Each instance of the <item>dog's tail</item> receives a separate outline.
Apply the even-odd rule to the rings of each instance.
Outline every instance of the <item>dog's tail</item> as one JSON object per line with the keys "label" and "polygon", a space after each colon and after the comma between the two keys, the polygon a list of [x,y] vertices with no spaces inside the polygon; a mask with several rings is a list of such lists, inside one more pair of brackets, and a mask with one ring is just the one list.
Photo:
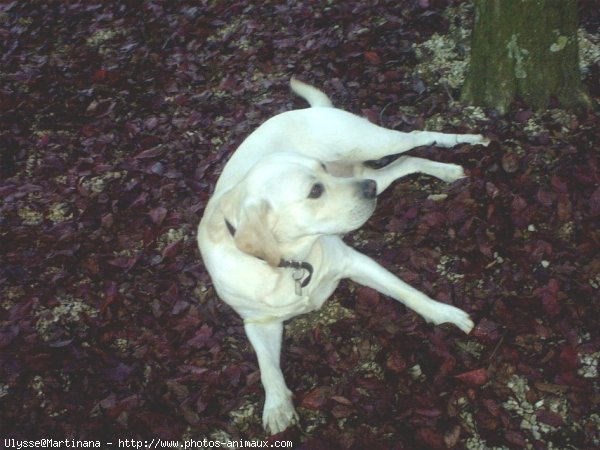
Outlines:
{"label": "dog's tail", "polygon": [[293,92],[302,97],[309,103],[311,107],[333,107],[333,106],[328,96],[318,89],[300,81],[293,77],[292,77],[290,81],[290,85]]}

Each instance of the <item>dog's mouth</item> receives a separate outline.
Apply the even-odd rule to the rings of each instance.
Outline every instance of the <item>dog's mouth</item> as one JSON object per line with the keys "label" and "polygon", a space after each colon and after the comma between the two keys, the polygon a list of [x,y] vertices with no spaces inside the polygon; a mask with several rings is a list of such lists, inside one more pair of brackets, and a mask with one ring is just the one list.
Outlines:
{"label": "dog's mouth", "polygon": [[353,231],[361,227],[372,215],[375,210],[377,201],[375,196],[370,198],[366,198],[362,201],[356,204],[349,212],[349,223],[351,224],[350,231]]}
{"label": "dog's mouth", "polygon": [[361,199],[349,212],[349,222],[353,224],[352,231],[363,225],[371,216],[376,208],[377,198],[377,182],[371,179],[365,179],[358,182],[358,188]]}

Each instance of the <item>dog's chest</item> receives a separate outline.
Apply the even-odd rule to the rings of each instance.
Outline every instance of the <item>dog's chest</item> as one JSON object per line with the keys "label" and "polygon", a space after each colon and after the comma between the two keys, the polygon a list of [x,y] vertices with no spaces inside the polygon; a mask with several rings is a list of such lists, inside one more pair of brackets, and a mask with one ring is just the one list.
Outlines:
{"label": "dog's chest", "polygon": [[328,236],[320,238],[317,248],[317,258],[313,260],[315,268],[312,280],[303,290],[303,296],[308,297],[307,306],[309,310],[319,309],[322,305],[331,295],[339,284],[341,276],[337,266],[339,262],[337,254],[340,241],[337,236]]}
{"label": "dog's chest", "polygon": [[339,283],[339,279],[332,274],[324,273],[326,274],[321,273],[316,281],[315,279],[312,286],[309,285],[310,289],[307,293],[308,299],[307,305],[309,310],[319,309],[323,304],[331,295],[334,291]]}

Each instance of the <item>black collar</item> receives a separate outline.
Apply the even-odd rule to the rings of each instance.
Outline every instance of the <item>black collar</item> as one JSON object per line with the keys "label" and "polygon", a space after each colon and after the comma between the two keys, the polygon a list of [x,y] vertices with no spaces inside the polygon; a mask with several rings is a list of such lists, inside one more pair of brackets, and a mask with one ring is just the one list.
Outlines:
{"label": "black collar", "polygon": [[231,236],[234,237],[236,232],[236,230],[234,226],[226,219],[225,218],[225,222],[229,232],[230,232]]}
{"label": "black collar", "polygon": [[[287,260],[281,259],[277,267],[284,268],[291,268],[297,270],[302,269],[308,271],[308,276],[304,279],[300,285],[303,288],[307,286],[310,282],[313,274],[313,268],[311,264],[307,262],[301,261],[297,261]],[[236,230],[234,226],[225,218],[225,225],[233,238],[235,236]]]}

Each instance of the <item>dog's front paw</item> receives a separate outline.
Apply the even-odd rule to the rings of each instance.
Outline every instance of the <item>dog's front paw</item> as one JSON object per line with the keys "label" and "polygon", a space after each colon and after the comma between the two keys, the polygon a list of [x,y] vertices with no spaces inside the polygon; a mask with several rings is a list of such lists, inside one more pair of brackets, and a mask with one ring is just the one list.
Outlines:
{"label": "dog's front paw", "polygon": [[467,334],[469,334],[473,328],[474,324],[469,315],[469,314],[462,310],[451,305],[441,304],[436,305],[435,316],[430,319],[436,324],[447,323],[451,323],[455,325],[460,329]]}
{"label": "dog's front paw", "polygon": [[275,399],[267,399],[265,402],[265,406],[263,412],[263,428],[269,433],[273,435],[282,432],[299,419],[291,400],[290,395],[288,395]]}
{"label": "dog's front paw", "polygon": [[461,134],[456,136],[456,143],[464,143],[474,145],[479,145],[488,146],[491,141],[480,134]]}
{"label": "dog's front paw", "polygon": [[485,136],[479,135],[474,135],[473,138],[474,138],[471,144],[487,146],[491,143],[490,139],[483,137]]}

